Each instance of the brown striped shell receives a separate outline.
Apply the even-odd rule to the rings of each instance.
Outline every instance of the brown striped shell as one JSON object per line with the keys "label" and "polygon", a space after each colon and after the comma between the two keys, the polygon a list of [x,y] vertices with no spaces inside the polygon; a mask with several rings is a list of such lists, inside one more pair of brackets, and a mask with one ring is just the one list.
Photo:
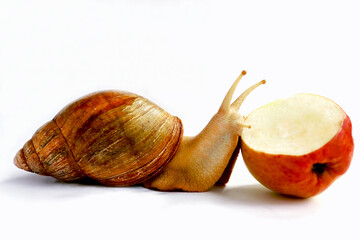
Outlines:
{"label": "brown striped shell", "polygon": [[140,96],[131,93],[115,91],[106,91],[92,94],[78,100],[63,109],[53,119],[38,129],[30,140],[17,153],[14,160],[15,165],[22,169],[44,175],[50,175],[62,181],[73,181],[88,177],[107,185],[126,186],[140,183],[160,173],[177,151],[182,138],[183,128],[180,119],[171,115],[150,101]]}

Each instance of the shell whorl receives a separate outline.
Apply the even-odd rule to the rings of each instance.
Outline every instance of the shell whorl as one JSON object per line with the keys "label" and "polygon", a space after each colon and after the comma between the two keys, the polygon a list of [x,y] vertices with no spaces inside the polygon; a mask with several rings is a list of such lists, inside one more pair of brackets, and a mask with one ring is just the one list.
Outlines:
{"label": "shell whorl", "polygon": [[53,119],[39,128],[30,140],[26,142],[22,149],[19,150],[14,160],[16,166],[22,169],[42,175],[50,175],[62,181],[74,181],[85,177],[75,160],[73,155],[67,144],[65,138]]}
{"label": "shell whorl", "polygon": [[135,94],[116,91],[108,91],[92,94],[76,101],[63,109],[50,121],[41,127],[16,155],[14,161],[16,167],[43,175],[50,175],[62,181],[74,181],[88,176],[106,185],[114,185],[121,186],[138,184],[156,175],[163,169],[176,153],[181,141],[183,130],[181,120],[171,115],[148,100]]}

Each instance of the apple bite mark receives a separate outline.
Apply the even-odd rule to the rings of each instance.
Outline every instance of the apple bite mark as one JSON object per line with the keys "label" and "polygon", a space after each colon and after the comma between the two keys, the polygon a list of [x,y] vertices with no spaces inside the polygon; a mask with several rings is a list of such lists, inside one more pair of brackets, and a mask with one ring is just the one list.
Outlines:
{"label": "apple bite mark", "polygon": [[279,100],[261,107],[250,114],[244,123],[251,125],[252,129],[244,129],[242,136],[242,152],[244,160],[249,170],[256,179],[267,187],[278,193],[300,197],[309,197],[318,194],[327,188],[336,178],[345,173],[350,164],[353,153],[353,143],[350,119],[341,108],[332,101],[323,97],[311,94],[299,94],[289,98]]}

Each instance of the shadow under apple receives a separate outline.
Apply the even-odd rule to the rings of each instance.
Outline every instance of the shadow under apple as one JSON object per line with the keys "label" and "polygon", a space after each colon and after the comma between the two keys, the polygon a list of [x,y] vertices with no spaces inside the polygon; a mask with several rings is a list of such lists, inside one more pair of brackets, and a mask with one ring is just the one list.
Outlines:
{"label": "shadow under apple", "polygon": [[274,192],[266,188],[260,184],[251,184],[247,185],[224,187],[214,187],[211,192],[220,198],[224,198],[224,200],[229,201],[235,204],[240,204],[253,206],[260,205],[282,206],[287,205],[304,205],[309,204],[314,200],[310,199],[305,199],[282,195]]}

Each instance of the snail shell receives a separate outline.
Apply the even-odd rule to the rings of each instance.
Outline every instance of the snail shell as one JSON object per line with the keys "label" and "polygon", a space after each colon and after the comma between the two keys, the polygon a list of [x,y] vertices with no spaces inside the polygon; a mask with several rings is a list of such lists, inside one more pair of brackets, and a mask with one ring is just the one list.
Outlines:
{"label": "snail shell", "polygon": [[176,153],[182,140],[183,127],[180,119],[171,115],[158,106],[146,99],[138,95],[126,92],[114,91],[105,91],[92,94],[78,100],[64,108],[50,121],[38,129],[32,137],[18,152],[14,160],[15,165],[21,169],[43,175],[50,175],[62,181],[73,181],[88,177],[96,180],[106,185],[119,186],[133,185],[146,181],[161,172]]}

